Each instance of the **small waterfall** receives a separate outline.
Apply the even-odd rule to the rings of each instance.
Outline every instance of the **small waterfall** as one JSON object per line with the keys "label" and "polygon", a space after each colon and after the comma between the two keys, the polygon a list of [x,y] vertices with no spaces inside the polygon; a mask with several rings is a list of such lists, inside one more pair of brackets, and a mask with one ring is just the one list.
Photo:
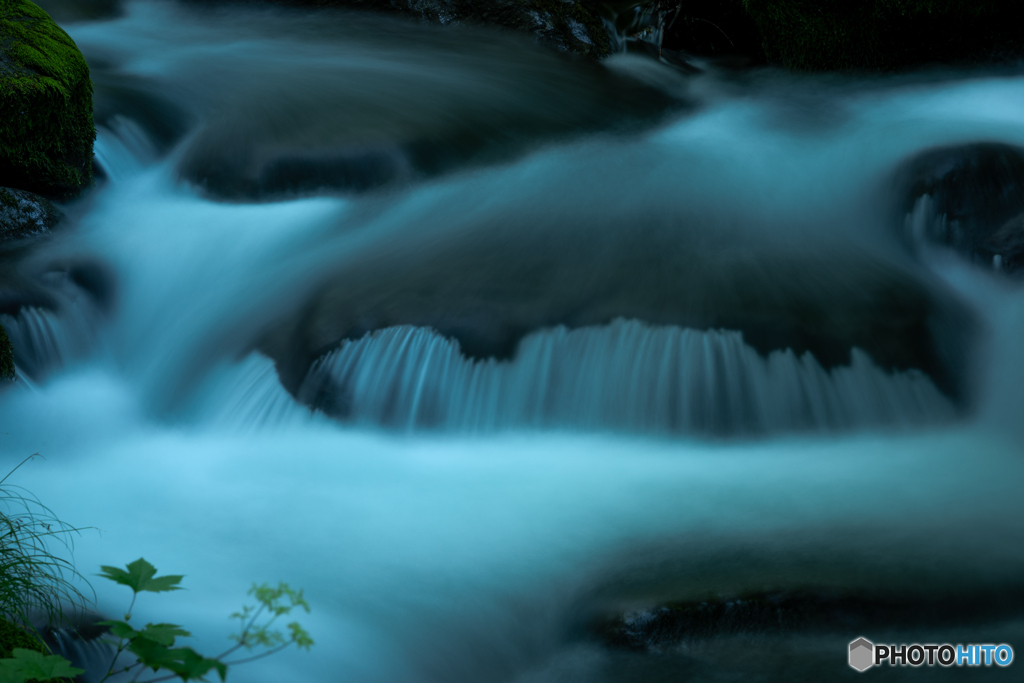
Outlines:
{"label": "small waterfall", "polygon": [[826,371],[810,353],[799,357],[789,349],[762,356],[743,342],[741,333],[650,326],[634,321],[618,320],[606,326],[570,330],[560,327],[532,334],[523,340],[513,361],[466,359],[457,344],[429,329],[406,326],[388,328],[343,344],[314,364],[300,392],[300,399],[342,418],[409,429],[424,428],[489,431],[518,427],[573,427],[701,434],[750,434],[809,430],[817,431],[932,423],[950,419],[955,411],[924,374],[914,371],[888,374],[876,366],[866,354],[854,348],[851,365]]}
{"label": "small waterfall", "polygon": [[103,126],[97,127],[97,138],[95,143],[94,158],[96,162],[111,182],[118,183],[135,176],[144,168],[157,158],[156,150],[145,132],[136,122],[123,116],[113,116],[108,128]]}
{"label": "small waterfall", "polygon": [[280,384],[273,361],[257,353],[252,353],[240,362],[215,371],[200,394],[202,398],[194,411],[202,420],[216,427],[237,429],[244,431],[268,427],[283,427],[307,424],[315,419],[310,410],[298,403]]}
{"label": "small waterfall", "polygon": [[81,358],[93,347],[97,329],[97,313],[94,306],[80,300],[63,306],[57,311],[35,307],[23,307],[16,316],[0,314],[0,322],[6,330],[12,345],[19,378],[38,381],[50,372]]}
{"label": "small waterfall", "polygon": [[103,679],[106,673],[110,668],[114,654],[114,647],[101,638],[84,638],[75,629],[61,628],[46,631],[46,639],[54,653],[62,656],[69,660],[73,666],[86,671],[74,680],[84,683],[95,683]]}
{"label": "small waterfall", "polygon": [[22,387],[34,391],[38,391],[38,388],[34,381],[26,375],[22,369],[16,365],[15,368],[15,382]]}

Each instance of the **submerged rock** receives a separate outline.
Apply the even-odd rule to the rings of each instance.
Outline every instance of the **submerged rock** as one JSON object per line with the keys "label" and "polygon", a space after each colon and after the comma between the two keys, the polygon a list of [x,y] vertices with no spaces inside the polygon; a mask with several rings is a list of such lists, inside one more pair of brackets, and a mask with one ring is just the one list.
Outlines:
{"label": "submerged rock", "polygon": [[92,115],[92,88],[87,64],[73,41],[44,11],[28,0],[11,0],[0,5],[0,186],[14,187],[52,197],[63,198],[74,196],[92,181],[92,147],[95,136]]}
{"label": "submerged rock", "polygon": [[923,244],[941,245],[952,248],[980,266],[1017,274],[1024,269],[1024,149],[999,143],[979,143],[936,149],[920,155],[905,164],[898,174],[900,193],[897,210],[897,220],[906,240],[915,248]]}
{"label": "submerged rock", "polygon": [[967,622],[983,622],[1012,616],[1024,598],[1019,587],[994,599],[992,595],[975,595],[954,600],[944,595],[941,599],[927,600],[842,594],[831,591],[794,590],[758,593],[729,597],[715,597],[700,601],[670,602],[620,613],[594,622],[590,630],[598,640],[609,648],[648,652],[663,652],[694,646],[711,639],[741,635],[767,636],[803,632],[822,633],[944,626],[950,627]]}
{"label": "submerged rock", "polygon": [[48,233],[59,221],[62,216],[61,212],[53,203],[38,195],[21,190],[0,187],[0,242]]}
{"label": "submerged rock", "polygon": [[789,348],[800,354],[809,350],[825,368],[850,364],[852,347],[861,348],[884,369],[918,369],[928,373],[947,394],[963,399],[974,316],[950,291],[903,255],[867,242],[861,222],[837,216],[780,216],[760,211],[755,203],[735,204],[724,215],[719,201],[731,176],[714,173],[715,157],[625,146],[578,152],[571,160],[548,154],[508,169],[493,170],[359,208],[357,222],[339,230],[337,246],[325,251],[321,285],[264,340],[263,351],[277,361],[285,387],[295,392],[313,361],[345,340],[399,324],[431,328],[458,342],[466,357],[508,359],[529,332],[562,325],[570,329],[607,324],[620,317],[653,325],[742,331],[745,342],[762,353]]}
{"label": "submerged rock", "polygon": [[416,17],[427,22],[444,25],[459,24],[475,24],[493,26],[534,35],[540,43],[562,51],[593,57],[607,56],[611,51],[611,43],[603,25],[595,3],[572,0],[279,0],[279,4],[319,8],[332,7],[391,12]]}
{"label": "submerged rock", "polygon": [[[671,95],[602,64],[568,58],[534,46],[517,35],[464,26],[441,30],[394,17],[352,12],[292,13],[280,10],[246,13],[244,22],[229,14],[196,12],[196,32],[222,28],[206,40],[231,42],[233,49],[215,64],[202,60],[180,62],[187,71],[177,75],[189,90],[178,98],[204,124],[189,140],[178,165],[181,177],[214,196],[231,199],[265,199],[331,191],[356,192],[392,184],[410,183],[465,167],[505,162],[550,141],[599,131],[626,132],[658,122],[666,112],[687,105]],[[298,55],[308,58],[296,69]],[[244,68],[248,78],[236,78]]]}

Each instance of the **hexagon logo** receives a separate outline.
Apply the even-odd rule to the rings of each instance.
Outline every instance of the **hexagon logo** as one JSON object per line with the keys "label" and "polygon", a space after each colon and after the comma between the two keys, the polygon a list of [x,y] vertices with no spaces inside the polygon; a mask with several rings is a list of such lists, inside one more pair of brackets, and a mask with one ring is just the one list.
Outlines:
{"label": "hexagon logo", "polygon": [[874,652],[874,644],[862,637],[852,641],[849,645],[849,665],[857,671],[862,672],[873,666]]}

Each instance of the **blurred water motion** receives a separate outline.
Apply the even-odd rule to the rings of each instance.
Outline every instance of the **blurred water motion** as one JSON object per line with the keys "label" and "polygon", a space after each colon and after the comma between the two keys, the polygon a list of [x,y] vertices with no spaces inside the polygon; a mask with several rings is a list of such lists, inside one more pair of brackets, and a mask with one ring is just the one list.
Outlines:
{"label": "blurred water motion", "polygon": [[[188,574],[186,594],[138,606],[138,619],[187,624],[200,651],[216,651],[250,582],[284,580],[307,589],[316,648],[232,669],[232,681],[334,680],[470,682],[842,680],[847,646],[858,635],[889,642],[1006,642],[1022,648],[1024,525],[1020,419],[1024,293],[1010,268],[994,268],[992,244],[947,238],[956,226],[1004,236],[1016,226],[1015,178],[971,165],[992,150],[1012,160],[1024,145],[1024,80],[1015,74],[923,74],[885,80],[807,77],[768,71],[692,74],[626,54],[597,64],[571,59],[505,33],[407,23],[393,17],[138,1],[121,16],[67,27],[90,61],[96,82],[100,187],[74,207],[57,238],[3,251],[3,323],[15,345],[20,381],[0,395],[3,465],[40,450],[48,459],[18,471],[19,481],[70,523],[104,529],[75,545],[81,571],[144,556],[163,571]],[[875,671],[888,679],[946,680],[937,669]],[[123,595],[97,585],[99,610],[117,615]],[[972,681],[992,672],[948,672]]]}

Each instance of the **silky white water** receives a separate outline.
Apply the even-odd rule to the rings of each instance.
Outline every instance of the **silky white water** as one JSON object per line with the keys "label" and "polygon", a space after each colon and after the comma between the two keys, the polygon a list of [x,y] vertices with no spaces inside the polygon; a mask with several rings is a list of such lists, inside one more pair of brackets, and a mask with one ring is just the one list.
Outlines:
{"label": "silky white water", "polygon": [[[318,643],[308,654],[290,651],[231,671],[231,681],[628,681],[582,627],[593,614],[612,608],[797,587],[916,598],[1018,590],[1024,566],[1021,437],[1023,293],[1019,285],[939,251],[911,260],[887,225],[884,200],[900,161],[931,146],[986,140],[1024,145],[1024,77],[956,74],[930,80],[842,82],[766,73],[741,86],[710,74],[687,80],[659,65],[619,60],[606,67],[700,102],[628,131],[565,133],[431,175],[412,173],[368,196],[344,189],[288,200],[219,199],[182,177],[192,144],[231,115],[263,134],[290,122],[326,136],[314,111],[290,119],[280,97],[302,90],[280,63],[311,61],[305,75],[320,88],[338,62],[359,72],[349,96],[409,107],[407,54],[364,36],[331,52],[291,51],[311,28],[258,13],[195,15],[163,3],[135,3],[125,18],[68,29],[103,76],[142,77],[188,113],[186,132],[163,153],[130,113],[100,131],[96,157],[107,177],[39,258],[96,260],[108,269],[118,291],[108,313],[83,300],[1,319],[16,346],[32,344],[34,362],[18,368],[32,378],[0,393],[0,464],[8,468],[38,452],[13,478],[82,532],[73,555],[83,575],[144,556],[163,572],[185,574],[186,592],[141,596],[135,619],[183,623],[207,655],[227,648],[232,613],[252,582],[284,580],[305,590],[313,611],[300,617]],[[439,302],[499,301],[470,322],[500,307],[507,319],[533,320],[563,292],[588,287],[585,299],[614,300],[633,272],[607,264],[645,243],[641,261],[683,244],[698,256],[670,268],[699,311],[761,295],[761,304],[826,293],[838,311],[858,310],[858,287],[878,277],[906,277],[967,308],[979,321],[964,402],[950,397],[917,368],[886,369],[861,350],[833,368],[783,348],[761,355],[737,332],[610,316],[604,325],[537,324],[506,359],[475,359],[416,316],[427,310],[455,319]],[[282,348],[267,341],[330,286],[354,319],[386,321],[325,351],[294,393],[309,403],[328,381],[333,410],[313,411],[288,393],[265,350]],[[457,101],[430,100],[421,118],[408,111],[387,135],[444,140],[437,120],[517,95],[524,111],[546,111],[545,96],[519,84],[514,51],[498,84],[446,71]],[[536,253],[567,273],[565,290],[526,296]],[[437,33],[419,68],[458,65],[457,34]],[[99,612],[117,617],[127,606],[126,590],[93,578]],[[409,281],[408,315],[389,299],[379,315],[367,303],[393,283]],[[480,276],[444,279],[481,255],[490,260]],[[995,633],[1019,639],[1022,626],[999,613]],[[268,80],[242,83],[232,101],[224,84],[251,71]],[[244,96],[266,103],[242,114],[231,107]],[[630,310],[647,310],[631,290]],[[330,322],[309,323],[311,338]],[[835,665],[846,666],[841,638]]]}

